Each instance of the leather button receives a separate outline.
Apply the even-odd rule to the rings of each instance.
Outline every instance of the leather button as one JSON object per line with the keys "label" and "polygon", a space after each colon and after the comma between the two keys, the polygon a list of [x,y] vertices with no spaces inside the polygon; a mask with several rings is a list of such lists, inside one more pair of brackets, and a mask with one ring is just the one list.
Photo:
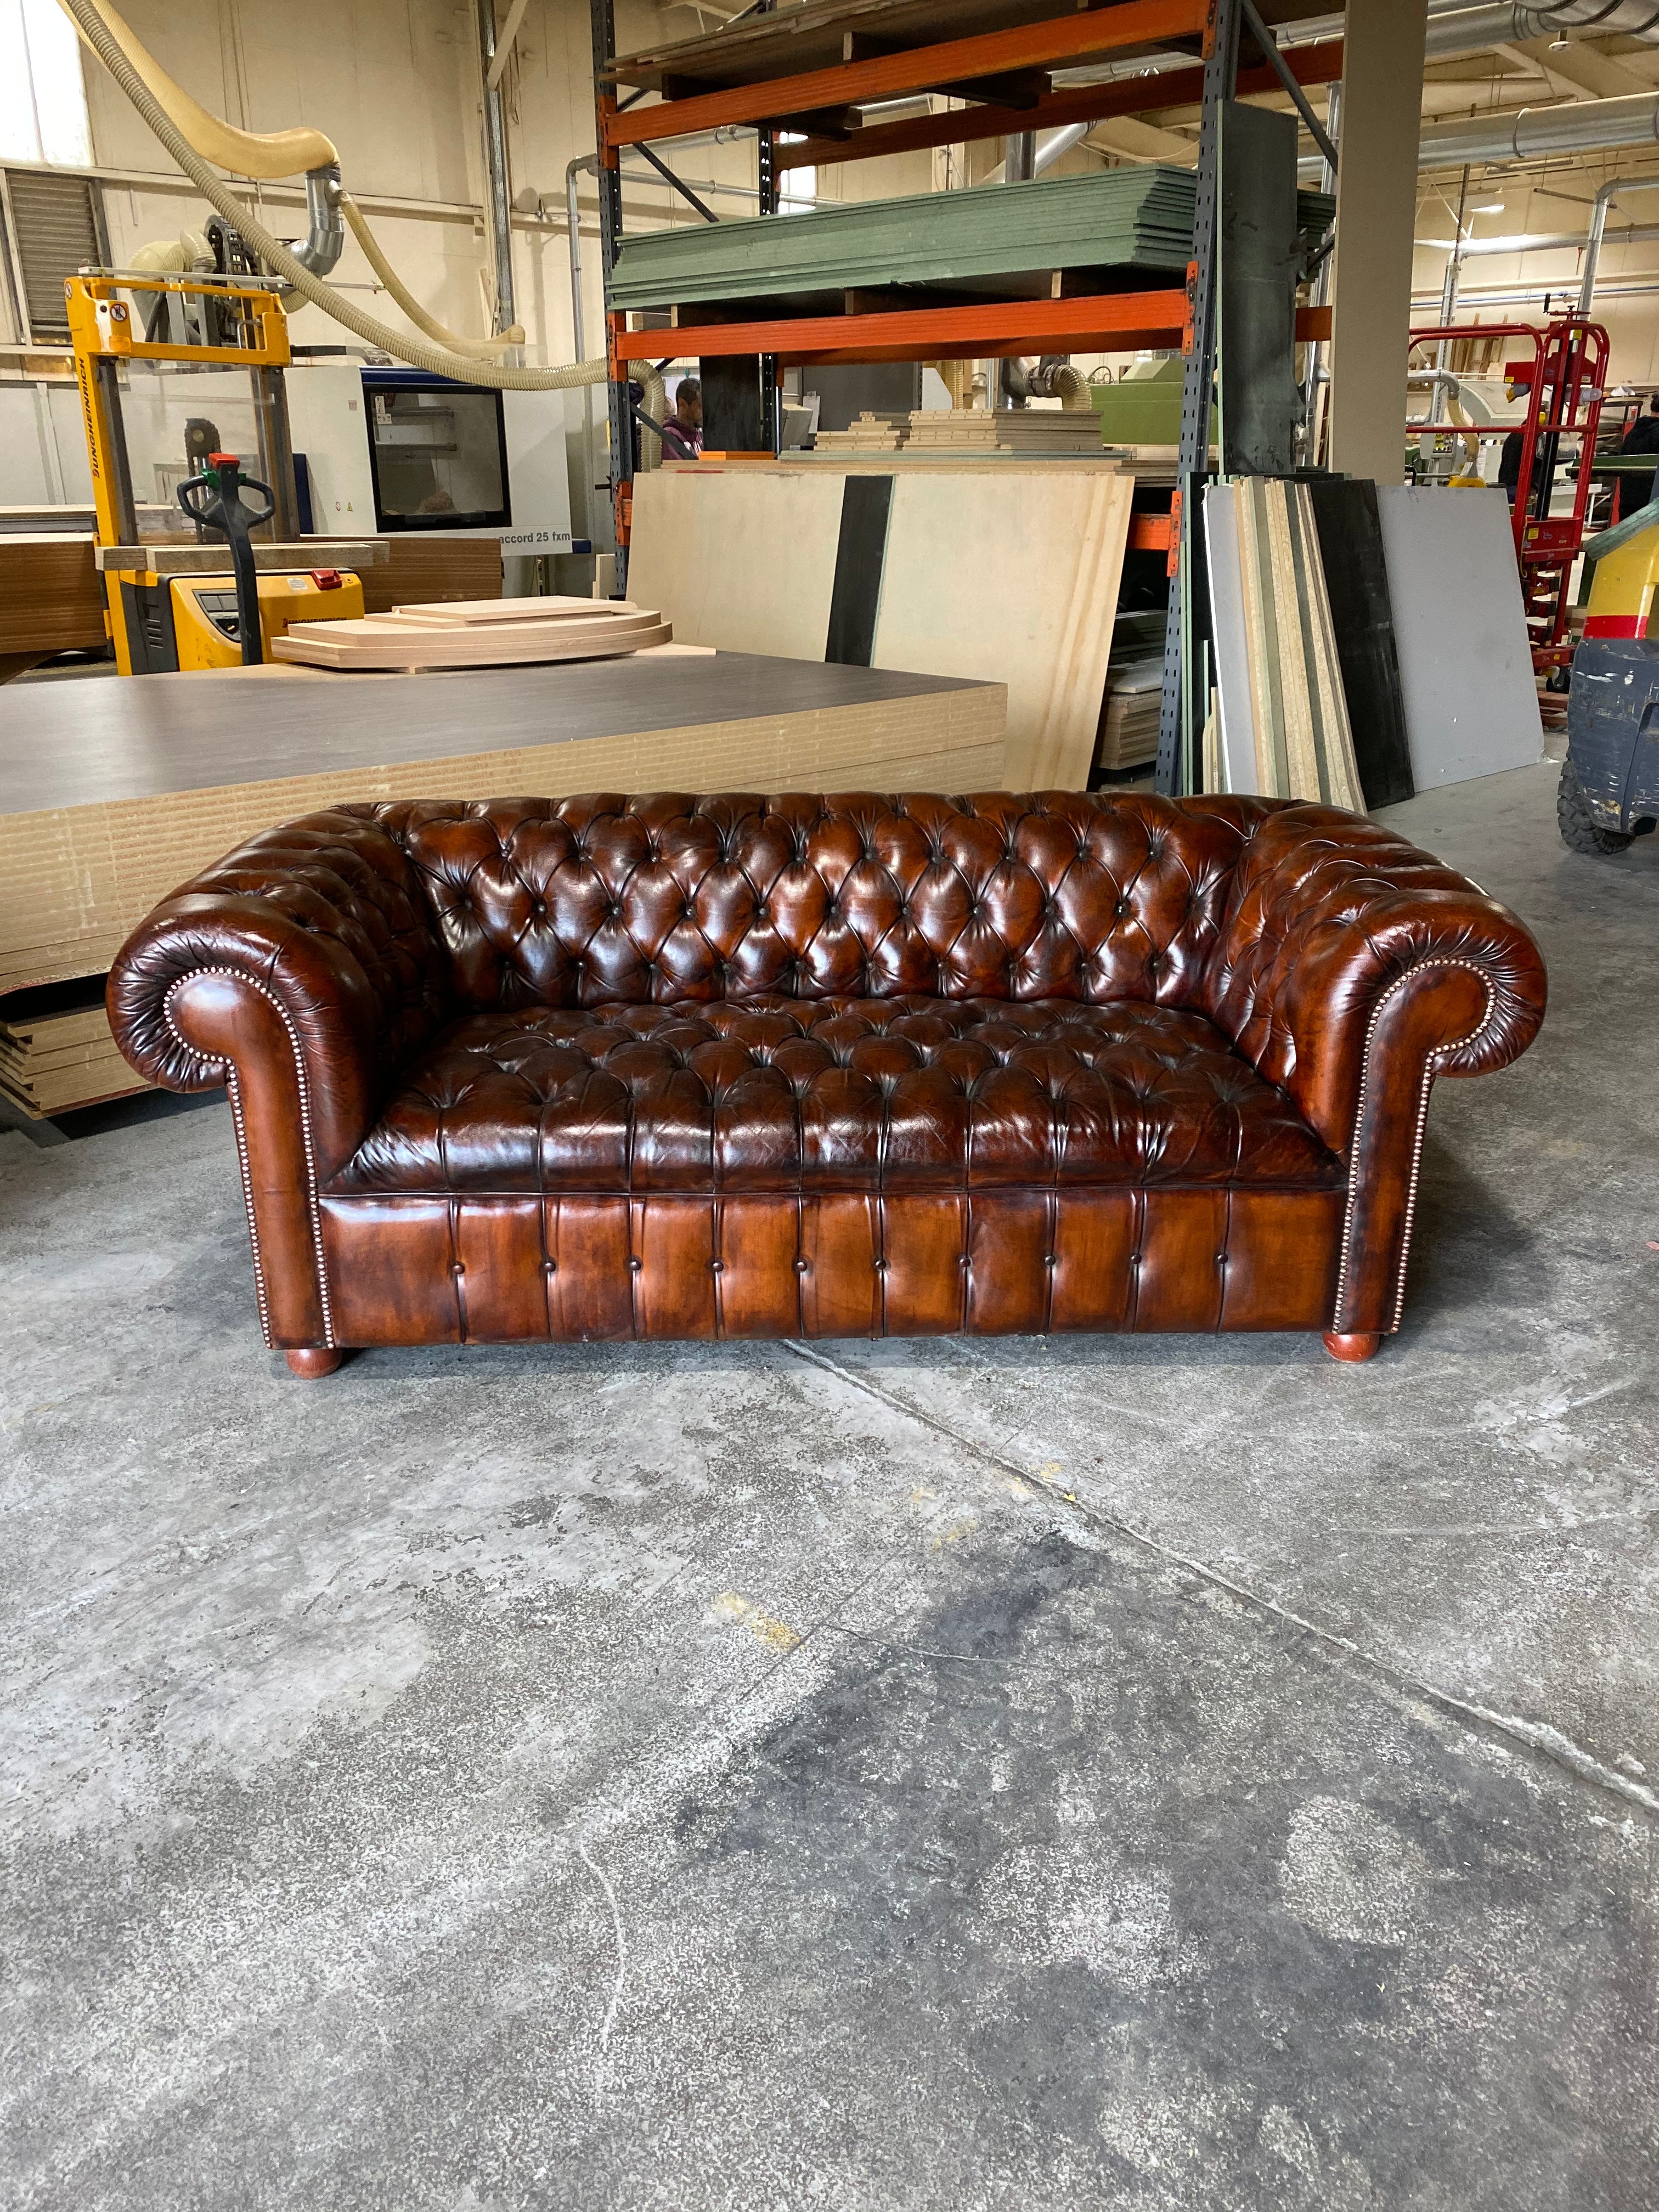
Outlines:
{"label": "leather button", "polygon": [[557,1263],[554,1261],[549,1260],[544,1262],[543,1272],[547,1275],[550,1276],[557,1273]]}
{"label": "leather button", "polygon": [[724,1271],[725,1263],[716,1257],[710,1261],[711,1271],[718,1273]]}
{"label": "leather button", "polygon": [[462,1277],[465,1272],[463,1265],[459,1261],[453,1261],[451,1265],[450,1272],[454,1278],[459,1279]]}
{"label": "leather button", "polygon": [[630,1271],[637,1273],[642,1270],[643,1263],[642,1260],[636,1256],[631,1256],[629,1261],[628,1265]]}
{"label": "leather button", "polygon": [[1121,919],[1127,918],[1132,910],[1129,902],[1126,899],[1120,898],[1114,909],[1116,918]]}
{"label": "leather button", "polygon": [[794,1264],[795,1271],[799,1274],[804,1275],[811,1271],[810,1263],[805,1260],[798,1258]]}

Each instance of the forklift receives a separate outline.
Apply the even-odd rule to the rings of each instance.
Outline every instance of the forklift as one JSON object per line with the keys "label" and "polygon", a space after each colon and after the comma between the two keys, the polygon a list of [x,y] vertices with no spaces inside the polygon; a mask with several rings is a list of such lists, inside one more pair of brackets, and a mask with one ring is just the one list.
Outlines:
{"label": "forklift", "polygon": [[[286,315],[275,285],[235,269],[231,274],[87,271],[66,280],[68,313],[90,464],[95,514],[95,558],[105,580],[106,621],[121,674],[216,670],[268,661],[271,640],[304,620],[360,618],[365,611],[361,579],[351,570],[312,562],[330,547],[301,544],[298,491],[283,376],[291,360]],[[170,365],[184,372],[243,370],[250,381],[258,473],[250,475],[205,414],[191,415],[179,426],[174,465],[150,463],[172,495],[161,502],[137,502],[123,405],[144,364]]]}

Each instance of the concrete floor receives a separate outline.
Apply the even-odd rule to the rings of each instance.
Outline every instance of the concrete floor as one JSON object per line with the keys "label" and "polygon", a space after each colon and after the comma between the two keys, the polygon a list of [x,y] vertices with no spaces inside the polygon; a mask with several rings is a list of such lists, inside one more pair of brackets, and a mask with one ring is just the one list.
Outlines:
{"label": "concrete floor", "polygon": [[1644,2212],[1659,2198],[1659,1748],[1655,1346],[1659,1326],[1659,848],[1596,865],[1559,846],[1548,766],[1416,800],[1393,818],[1518,908],[1546,945],[1553,1001],[1540,1043],[1506,1075],[1438,1091],[1405,1333],[1370,1366],[1345,1370],[1297,1338],[429,1352],[362,1357],[325,1384],[299,1385],[259,1346],[228,1119],[221,1103],[44,1149],[0,1136],[6,1469],[0,2203],[99,2212],[858,2208],[1190,2208],[1204,2212]]}

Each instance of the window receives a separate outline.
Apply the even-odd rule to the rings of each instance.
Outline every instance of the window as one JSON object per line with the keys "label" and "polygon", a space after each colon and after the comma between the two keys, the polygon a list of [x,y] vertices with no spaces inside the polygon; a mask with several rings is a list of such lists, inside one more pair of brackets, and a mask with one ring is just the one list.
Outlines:
{"label": "window", "polygon": [[91,139],[78,37],[73,23],[54,0],[0,0],[0,160],[86,167],[92,163]]}

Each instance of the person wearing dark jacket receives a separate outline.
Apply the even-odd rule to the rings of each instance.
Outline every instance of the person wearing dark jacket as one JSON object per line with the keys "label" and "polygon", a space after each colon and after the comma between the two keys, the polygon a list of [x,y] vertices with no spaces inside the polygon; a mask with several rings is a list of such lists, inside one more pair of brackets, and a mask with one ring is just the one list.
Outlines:
{"label": "person wearing dark jacket", "polygon": [[[1638,457],[1653,456],[1659,464],[1659,392],[1650,397],[1647,413],[1638,416],[1627,431],[1621,444],[1621,455]],[[1659,500],[1659,465],[1656,465],[1656,472],[1647,494],[1647,503]]]}

